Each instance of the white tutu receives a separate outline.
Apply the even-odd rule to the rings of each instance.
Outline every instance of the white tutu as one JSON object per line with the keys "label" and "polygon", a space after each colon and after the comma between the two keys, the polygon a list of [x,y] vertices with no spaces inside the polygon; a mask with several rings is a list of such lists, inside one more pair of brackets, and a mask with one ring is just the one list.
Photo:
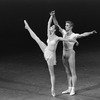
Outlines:
{"label": "white tutu", "polygon": [[52,50],[45,49],[44,55],[45,59],[47,62],[49,66],[57,65],[56,64],[56,56],[55,52],[51,51]]}

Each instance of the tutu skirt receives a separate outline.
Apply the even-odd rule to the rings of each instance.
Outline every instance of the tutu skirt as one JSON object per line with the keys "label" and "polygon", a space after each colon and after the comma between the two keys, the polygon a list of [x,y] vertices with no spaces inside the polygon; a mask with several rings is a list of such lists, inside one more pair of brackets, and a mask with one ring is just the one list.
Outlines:
{"label": "tutu skirt", "polygon": [[46,60],[48,65],[51,66],[56,65],[56,56],[55,52],[47,49],[45,49],[44,56],[45,60]]}

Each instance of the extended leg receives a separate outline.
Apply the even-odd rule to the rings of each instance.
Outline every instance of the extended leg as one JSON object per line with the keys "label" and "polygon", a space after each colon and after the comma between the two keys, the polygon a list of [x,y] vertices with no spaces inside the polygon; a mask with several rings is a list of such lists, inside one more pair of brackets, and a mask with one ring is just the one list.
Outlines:
{"label": "extended leg", "polygon": [[25,27],[29,32],[32,38],[36,41],[43,53],[44,53],[45,47],[46,49],[46,44],[42,42],[39,38],[32,30],[29,26],[27,22],[26,23],[26,19],[25,21],[24,19]]}

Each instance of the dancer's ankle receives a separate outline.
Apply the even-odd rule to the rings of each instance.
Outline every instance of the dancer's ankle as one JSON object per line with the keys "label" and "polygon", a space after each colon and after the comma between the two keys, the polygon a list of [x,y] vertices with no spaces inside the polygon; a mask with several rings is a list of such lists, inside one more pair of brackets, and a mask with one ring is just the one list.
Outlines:
{"label": "dancer's ankle", "polygon": [[72,87],[68,87],[68,90],[71,91]]}
{"label": "dancer's ankle", "polygon": [[71,94],[71,96],[75,94],[75,87],[71,87],[70,96]]}
{"label": "dancer's ankle", "polygon": [[53,89],[51,89],[51,94],[54,98],[55,96],[55,90]]}

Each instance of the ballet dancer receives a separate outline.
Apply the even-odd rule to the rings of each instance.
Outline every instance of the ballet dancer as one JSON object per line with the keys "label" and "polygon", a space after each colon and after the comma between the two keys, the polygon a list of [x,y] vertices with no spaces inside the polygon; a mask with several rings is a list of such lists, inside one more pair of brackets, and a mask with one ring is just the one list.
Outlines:
{"label": "ballet dancer", "polygon": [[51,15],[48,22],[47,29],[47,39],[48,37],[47,42],[47,46],[44,42],[43,43],[40,39],[33,31],[29,26],[26,20],[24,20],[25,25],[25,29],[27,29],[31,36],[36,42],[38,44],[44,55],[44,57],[47,63],[49,72],[50,73],[51,87],[51,94],[54,98],[55,94],[55,78],[54,69],[54,65],[56,65],[56,50],[58,42],[59,41],[64,41],[69,42],[67,41],[72,41],[77,43],[77,41],[76,40],[72,40],[68,39],[70,40],[64,39],[62,37],[58,37],[55,33],[56,29],[55,30],[55,25],[52,25],[51,27],[51,25],[53,18],[54,12],[53,11],[49,14]]}
{"label": "ballet dancer", "polygon": [[[77,77],[75,67],[75,52],[73,48],[75,43],[76,42],[68,41],[70,42],[63,41],[63,50],[62,61],[66,71],[68,83],[68,89],[62,92],[62,94],[67,93],[71,94],[69,95],[74,95],[75,93],[75,87],[77,79]],[[66,21],[65,24],[65,29],[61,28],[57,21],[55,14],[54,13],[53,21],[56,26],[58,26],[59,30],[61,33],[64,39],[69,39],[74,40],[72,39],[76,40],[78,38],[84,37],[90,35],[94,33],[97,33],[95,30],[90,32],[85,32],[81,34],[75,33],[72,31],[73,27],[73,23],[70,21]]]}

